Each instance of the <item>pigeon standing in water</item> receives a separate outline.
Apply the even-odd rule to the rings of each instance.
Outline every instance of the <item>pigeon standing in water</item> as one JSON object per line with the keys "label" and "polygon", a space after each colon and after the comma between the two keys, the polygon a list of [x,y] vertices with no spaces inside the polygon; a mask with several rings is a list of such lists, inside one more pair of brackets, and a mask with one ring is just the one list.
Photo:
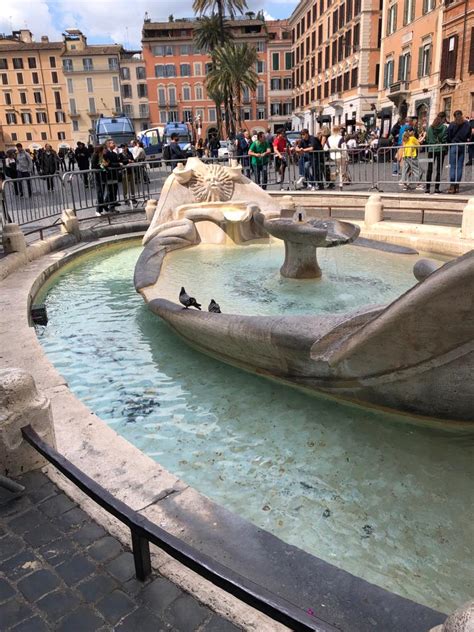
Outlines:
{"label": "pigeon standing in water", "polygon": [[198,303],[194,297],[190,297],[186,292],[184,287],[182,287],[179,296],[179,300],[182,305],[184,305],[185,309],[187,309],[190,307],[194,307],[198,309],[199,310],[201,310],[201,304]]}
{"label": "pigeon standing in water", "polygon": [[214,313],[221,313],[221,310],[219,304],[213,299],[212,298],[208,307],[208,311]]}

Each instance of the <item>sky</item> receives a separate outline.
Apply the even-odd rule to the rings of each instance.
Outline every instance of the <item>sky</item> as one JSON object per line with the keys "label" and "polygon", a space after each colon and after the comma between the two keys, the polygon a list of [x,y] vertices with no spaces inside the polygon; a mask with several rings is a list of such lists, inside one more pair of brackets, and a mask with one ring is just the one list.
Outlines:
{"label": "sky", "polygon": [[[61,33],[67,28],[80,28],[88,38],[88,43],[119,43],[130,49],[139,48],[144,15],[146,11],[152,21],[166,21],[171,13],[175,18],[193,16],[192,0],[15,0],[11,2],[4,1],[4,5],[0,14],[0,33],[10,34],[12,30],[28,28],[33,34],[37,42],[43,34],[57,41],[61,39]],[[299,0],[247,0],[249,10],[257,11],[261,9],[265,12],[267,19],[280,19],[289,17]]]}

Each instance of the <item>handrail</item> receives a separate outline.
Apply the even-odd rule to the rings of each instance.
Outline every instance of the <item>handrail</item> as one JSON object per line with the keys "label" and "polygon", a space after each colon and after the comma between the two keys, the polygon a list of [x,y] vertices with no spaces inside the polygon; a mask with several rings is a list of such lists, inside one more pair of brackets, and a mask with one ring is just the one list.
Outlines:
{"label": "handrail", "polygon": [[40,438],[30,424],[22,428],[23,438],[55,467],[96,503],[131,529],[132,545],[137,579],[143,582],[151,572],[151,563],[149,546],[150,542],[187,567],[225,591],[276,621],[298,632],[335,632],[339,629],[313,615],[307,613],[297,606],[230,569],[161,528],[114,496]]}

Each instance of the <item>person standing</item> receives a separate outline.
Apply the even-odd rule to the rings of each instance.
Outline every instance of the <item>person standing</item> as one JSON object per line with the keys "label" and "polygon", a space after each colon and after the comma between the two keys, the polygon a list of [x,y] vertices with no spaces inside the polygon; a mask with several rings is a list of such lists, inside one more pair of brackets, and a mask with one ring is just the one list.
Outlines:
{"label": "person standing", "polygon": [[60,170],[65,172],[66,170],[66,164],[65,160],[66,154],[66,150],[64,147],[60,147],[57,156],[58,154],[59,168]]}
{"label": "person standing", "polygon": [[441,171],[443,167],[444,160],[446,153],[447,130],[446,121],[446,116],[445,112],[440,112],[434,119],[432,123],[427,130],[425,143],[428,145],[428,157],[429,159],[426,180],[425,192],[430,194],[433,169],[434,165],[436,169],[434,189],[435,194],[440,194],[440,189]]}
{"label": "person standing", "polygon": [[408,127],[402,137],[402,155],[403,159],[402,170],[402,175],[400,183],[403,187],[403,190],[413,190],[418,182],[417,189],[423,189],[423,187],[420,183],[420,168],[418,158],[418,150],[420,145],[419,140],[416,138],[413,127]]}
{"label": "person standing", "polygon": [[248,156],[249,149],[252,143],[249,130],[245,129],[238,138],[238,157],[240,160],[244,174],[247,178],[251,179],[250,161],[249,154]]}
{"label": "person standing", "polygon": [[122,167],[122,183],[124,200],[132,203],[135,207],[138,203],[136,197],[134,173],[134,169],[127,166],[134,162],[133,155],[126,144],[121,144],[121,152],[119,155],[119,160]]}
{"label": "person standing", "polygon": [[280,128],[277,132],[277,134],[273,142],[273,148],[275,155],[275,170],[277,174],[277,184],[281,184],[281,189],[282,191],[287,163],[287,140],[284,134],[283,128]]}
{"label": "person standing", "polygon": [[74,150],[70,147],[67,153],[68,163],[68,171],[74,171],[76,161],[75,154]]}
{"label": "person standing", "polygon": [[17,164],[16,157],[16,152],[14,148],[7,150],[4,164],[5,174],[8,177],[13,180],[14,192],[15,196],[22,194],[22,190],[17,182],[18,176]]}
{"label": "person standing", "polygon": [[330,148],[330,159],[334,161],[336,168],[336,181],[339,176],[339,184],[351,184],[351,179],[348,171],[347,158],[347,147],[341,127],[336,125],[333,128],[331,135],[327,138],[326,145],[329,150]]}
{"label": "person standing", "polygon": [[465,152],[465,147],[464,143],[467,143],[471,136],[471,129],[469,123],[464,117],[462,111],[458,110],[454,112],[454,121],[448,126],[447,135],[447,141],[449,145],[450,186],[447,192],[451,194],[455,194],[459,192],[459,184],[462,180]]}
{"label": "person standing", "polygon": [[261,131],[257,133],[257,140],[251,144],[248,154],[250,155],[256,184],[261,185],[262,189],[266,190],[268,178],[268,166],[269,158],[271,154],[271,150],[265,138],[265,133]]}
{"label": "person standing", "polygon": [[[33,165],[31,157],[23,148],[21,142],[16,144],[17,151],[16,162],[18,178],[28,178],[27,182],[27,186],[28,194],[31,198],[32,194],[31,183],[29,179],[31,176],[33,168]],[[19,183],[20,191],[20,197],[23,197],[23,187],[21,182]]]}
{"label": "person standing", "polygon": [[208,145],[211,159],[217,159],[218,157],[218,151],[221,147],[220,142],[217,135],[216,134],[212,134],[209,139]]}
{"label": "person standing", "polygon": [[56,153],[52,148],[51,144],[45,144],[44,150],[41,154],[40,163],[40,167],[42,175],[46,176],[47,188],[48,191],[54,191],[54,176],[58,169],[58,157]]}
{"label": "person standing", "polygon": [[105,201],[105,195],[107,184],[107,170],[108,164],[104,157],[105,147],[101,145],[96,147],[92,156],[91,166],[94,171],[94,175],[96,184],[97,199],[96,214],[97,216],[101,216],[109,211],[108,205]]}
{"label": "person standing", "polygon": [[118,191],[118,185],[120,178],[121,167],[118,154],[116,151],[116,144],[112,139],[106,140],[103,157],[106,164],[107,184],[106,202],[110,211],[114,211],[114,209],[121,204],[117,201]]}
{"label": "person standing", "polygon": [[83,142],[79,141],[78,140],[76,149],[74,153],[76,161],[78,165],[78,169],[84,173],[82,175],[85,189],[89,188],[89,176],[88,172],[90,167],[89,158],[89,152],[86,146]]}

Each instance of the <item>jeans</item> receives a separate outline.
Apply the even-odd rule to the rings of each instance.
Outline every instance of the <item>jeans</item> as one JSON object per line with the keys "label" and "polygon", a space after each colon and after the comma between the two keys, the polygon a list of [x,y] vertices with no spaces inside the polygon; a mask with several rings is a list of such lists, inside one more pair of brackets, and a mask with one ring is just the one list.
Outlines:
{"label": "jeans", "polygon": [[263,190],[267,189],[268,173],[268,165],[255,164],[253,165],[255,181],[259,186],[260,184]]}
{"label": "jeans", "polygon": [[420,168],[418,158],[410,157],[404,157],[403,162],[401,182],[408,186],[413,184],[419,182],[420,178]]}
{"label": "jeans", "polygon": [[[23,178],[30,178],[31,176],[32,175],[28,172],[18,171],[18,178],[22,179]],[[26,183],[27,185],[28,194],[31,198],[32,194],[31,183],[29,179],[28,179]],[[21,181],[19,184],[20,195],[23,196],[23,187]]]}
{"label": "jeans", "polygon": [[451,183],[459,183],[462,179],[464,161],[465,149],[464,145],[454,145],[449,147],[450,180]]}
{"label": "jeans", "polygon": [[443,165],[445,156],[443,152],[438,151],[432,153],[429,160],[426,177],[426,188],[428,192],[430,190],[430,186],[432,179],[433,167],[436,166],[435,181],[435,191],[439,191],[440,185],[441,176],[441,172]]}

